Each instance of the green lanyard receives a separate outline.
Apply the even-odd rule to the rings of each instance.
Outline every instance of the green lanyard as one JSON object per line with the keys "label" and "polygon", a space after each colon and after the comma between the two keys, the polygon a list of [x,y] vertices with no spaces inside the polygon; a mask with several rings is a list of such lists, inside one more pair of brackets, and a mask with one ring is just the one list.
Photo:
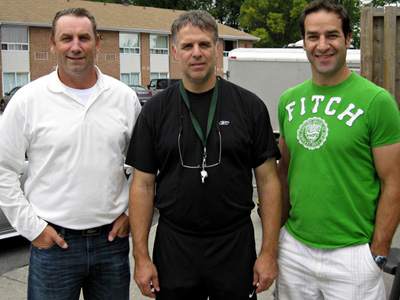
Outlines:
{"label": "green lanyard", "polygon": [[[203,144],[203,162],[202,167],[203,171],[202,176],[203,183],[204,183],[204,178],[208,176],[205,171],[207,154],[207,141],[212,125],[216,109],[217,102],[218,96],[218,81],[216,78],[216,81],[212,97],[212,99],[209,111],[208,120],[207,124],[206,137],[204,137],[203,132],[199,123],[195,116],[193,114],[190,108],[190,103],[188,98],[187,93],[182,81],[180,83],[180,92],[185,103],[189,111],[191,120],[195,130]],[[203,178],[203,173],[205,177]]]}

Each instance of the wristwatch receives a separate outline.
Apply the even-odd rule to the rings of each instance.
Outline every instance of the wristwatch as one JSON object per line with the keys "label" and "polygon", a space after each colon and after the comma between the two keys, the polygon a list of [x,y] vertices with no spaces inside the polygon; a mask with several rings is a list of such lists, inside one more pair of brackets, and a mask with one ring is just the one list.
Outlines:
{"label": "wristwatch", "polygon": [[382,268],[386,265],[387,261],[387,257],[382,255],[376,255],[372,253],[371,253],[373,258],[375,262],[378,266],[378,267]]}

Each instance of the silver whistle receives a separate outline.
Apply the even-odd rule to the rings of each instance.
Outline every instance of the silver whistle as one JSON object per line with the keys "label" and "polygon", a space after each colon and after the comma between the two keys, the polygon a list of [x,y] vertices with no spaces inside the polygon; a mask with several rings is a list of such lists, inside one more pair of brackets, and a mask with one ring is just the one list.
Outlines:
{"label": "silver whistle", "polygon": [[205,181],[205,180],[208,176],[208,175],[207,171],[203,170],[199,173],[201,174],[201,178],[203,185]]}

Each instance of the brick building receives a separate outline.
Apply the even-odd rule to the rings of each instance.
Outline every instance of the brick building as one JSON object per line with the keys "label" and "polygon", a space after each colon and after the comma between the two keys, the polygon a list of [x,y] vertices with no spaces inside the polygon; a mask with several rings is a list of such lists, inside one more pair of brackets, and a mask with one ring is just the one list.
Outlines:
{"label": "brick building", "polygon": [[[2,95],[10,90],[15,86],[25,84],[53,71],[56,67],[57,61],[50,51],[50,37],[51,23],[57,11],[72,7],[83,7],[89,10],[97,20],[98,32],[101,38],[100,50],[96,58],[96,63],[103,72],[128,84],[139,84],[146,87],[152,78],[180,78],[181,74],[171,52],[171,37],[170,28],[173,22],[182,11],[147,7],[76,0],[0,0],[0,21],[1,37],[0,68],[1,72],[0,85]],[[219,55],[216,72],[219,76],[224,76],[227,68],[226,52],[238,47],[253,47],[253,43],[260,39],[251,35],[218,23],[220,39]]]}

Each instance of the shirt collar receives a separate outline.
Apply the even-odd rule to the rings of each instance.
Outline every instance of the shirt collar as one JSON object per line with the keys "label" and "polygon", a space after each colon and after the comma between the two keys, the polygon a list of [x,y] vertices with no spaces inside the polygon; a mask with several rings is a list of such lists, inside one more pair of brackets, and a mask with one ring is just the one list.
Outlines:
{"label": "shirt collar", "polygon": [[[58,66],[55,71],[49,74],[50,78],[48,86],[48,88],[52,91],[56,93],[60,93],[65,92],[65,87],[63,83],[60,80],[58,76]],[[109,88],[109,84],[108,82],[104,80],[104,76],[100,70],[97,66],[95,66],[97,77],[97,81],[95,85],[95,89],[105,90]]]}

